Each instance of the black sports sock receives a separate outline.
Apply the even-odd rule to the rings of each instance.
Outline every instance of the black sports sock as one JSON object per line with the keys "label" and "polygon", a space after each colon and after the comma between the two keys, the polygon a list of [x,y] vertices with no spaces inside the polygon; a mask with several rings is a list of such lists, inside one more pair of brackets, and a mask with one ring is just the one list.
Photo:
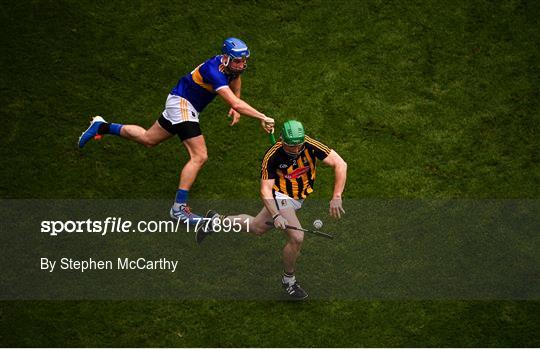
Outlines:
{"label": "black sports sock", "polygon": [[100,125],[99,126],[98,131],[97,133],[101,135],[105,134],[109,134],[110,132],[110,124],[106,122],[105,122]]}

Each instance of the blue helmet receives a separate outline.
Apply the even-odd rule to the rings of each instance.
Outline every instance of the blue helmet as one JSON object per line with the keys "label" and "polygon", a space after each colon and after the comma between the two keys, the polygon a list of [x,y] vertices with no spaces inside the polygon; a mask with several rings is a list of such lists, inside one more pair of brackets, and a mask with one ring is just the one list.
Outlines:
{"label": "blue helmet", "polygon": [[234,59],[244,58],[248,58],[250,56],[250,52],[246,44],[241,40],[237,38],[231,37],[224,40],[222,47],[222,53]]}
{"label": "blue helmet", "polygon": [[[227,60],[223,62],[226,68],[225,72],[229,75],[235,77],[239,75],[246,69],[247,65],[247,60],[250,56],[250,52],[246,44],[241,40],[237,38],[230,37],[224,40],[222,47],[222,53],[227,56]],[[243,60],[243,68],[234,68],[230,66],[231,60],[235,60],[239,59]]]}

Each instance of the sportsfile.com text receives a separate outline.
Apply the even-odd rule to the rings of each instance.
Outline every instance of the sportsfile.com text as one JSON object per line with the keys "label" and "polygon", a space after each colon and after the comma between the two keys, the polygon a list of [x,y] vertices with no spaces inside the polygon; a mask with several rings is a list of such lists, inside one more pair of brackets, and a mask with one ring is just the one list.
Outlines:
{"label": "sportsfile.com text", "polygon": [[213,220],[209,218],[201,218],[195,225],[191,224],[187,224],[180,221],[138,221],[135,225],[133,221],[124,219],[121,217],[108,217],[103,220],[94,220],[90,219],[84,220],[69,220],[65,221],[55,220],[49,220],[41,221],[41,232],[54,236],[65,233],[94,233],[103,236],[109,233],[128,233],[132,232],[151,233],[169,233],[183,231],[195,231],[200,225],[205,226],[211,226],[214,231],[233,232],[240,232],[242,229],[242,223],[245,223],[249,231],[249,219],[242,222],[240,218],[217,220]]}

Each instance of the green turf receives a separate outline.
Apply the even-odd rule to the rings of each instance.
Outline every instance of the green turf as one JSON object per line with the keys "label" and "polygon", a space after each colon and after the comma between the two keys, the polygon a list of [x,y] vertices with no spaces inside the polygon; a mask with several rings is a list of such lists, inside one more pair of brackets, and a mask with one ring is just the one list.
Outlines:
{"label": "green turf", "polygon": [[[540,4],[534,1],[477,1],[444,2],[370,1],[363,2],[291,1],[185,1],[173,3],[162,1],[23,1],[0,4],[1,42],[0,114],[4,125],[0,129],[0,198],[172,198],[181,167],[188,157],[176,139],[150,150],[109,136],[79,152],[75,144],[91,115],[99,114],[112,121],[150,126],[161,112],[167,94],[178,78],[218,51],[222,38],[231,35],[242,37],[253,51],[241,94],[252,105],[281,122],[292,116],[304,121],[308,133],[335,148],[350,165],[344,205],[349,198],[540,198],[539,128],[540,122]],[[538,302],[425,301],[414,302],[356,301],[315,302],[299,305],[270,302],[1,302],[0,344],[7,346],[483,346],[539,346]],[[216,101],[205,110],[200,121],[207,140],[210,159],[190,195],[198,199],[257,198],[260,158],[268,142],[256,122],[244,116],[239,126],[229,127],[224,103]],[[326,199],[331,193],[332,173],[321,167],[313,198]]]}
{"label": "green turf", "polygon": [[3,311],[2,316],[10,319],[10,334],[2,342],[7,346],[201,346],[205,347],[258,346],[272,347],[307,346],[333,347],[380,346],[392,347],[401,346],[462,346],[466,347],[497,346],[539,346],[534,334],[538,327],[533,320],[540,309],[537,305],[526,303],[457,301],[451,302],[347,302],[321,302],[301,304],[269,302],[208,301],[201,302],[33,302],[12,304]]}

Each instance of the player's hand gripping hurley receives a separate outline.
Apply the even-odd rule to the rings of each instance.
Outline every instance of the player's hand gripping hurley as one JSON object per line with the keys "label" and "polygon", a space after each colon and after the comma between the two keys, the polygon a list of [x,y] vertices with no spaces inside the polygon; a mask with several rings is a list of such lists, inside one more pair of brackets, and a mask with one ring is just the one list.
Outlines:
{"label": "player's hand gripping hurley", "polygon": [[271,131],[269,133],[269,140],[271,144],[272,145],[273,145],[277,142],[276,141],[274,133],[274,127],[272,127]]}

